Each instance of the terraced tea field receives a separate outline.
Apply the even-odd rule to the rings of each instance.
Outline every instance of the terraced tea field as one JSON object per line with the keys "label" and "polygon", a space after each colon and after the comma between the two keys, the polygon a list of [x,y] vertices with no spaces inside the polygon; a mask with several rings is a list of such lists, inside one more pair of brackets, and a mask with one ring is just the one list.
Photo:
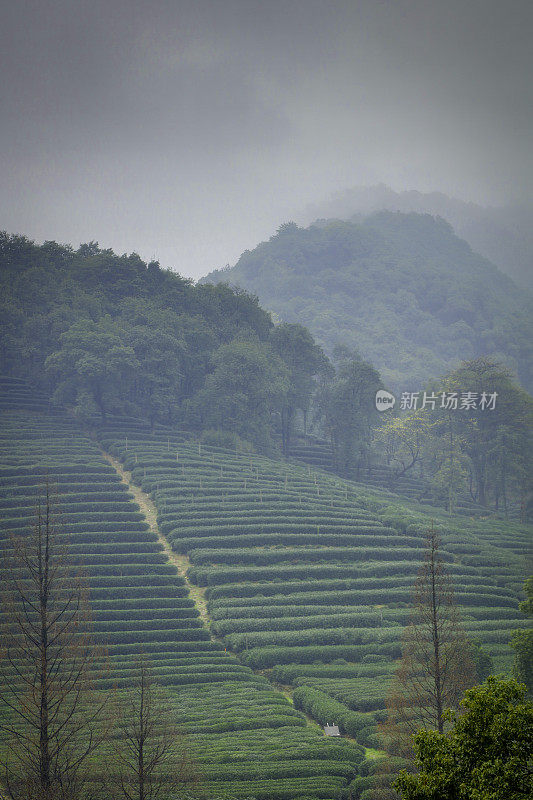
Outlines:
{"label": "terraced tea field", "polygon": [[[72,556],[87,572],[95,636],[109,648],[110,669],[106,678],[99,681],[98,690],[127,692],[136,674],[136,664],[141,649],[149,656],[155,678],[171,698],[201,779],[195,796],[207,799],[254,798],[258,800],[295,800],[300,797],[333,800],[346,796],[346,787],[357,773],[363,750],[351,742],[330,740],[263,677],[212,637],[199,616],[187,586],[116,471],[103,456],[99,445],[65,414],[50,408],[45,398],[34,395],[18,381],[4,378],[0,383],[0,476],[1,498],[0,547],[9,548],[9,533],[28,533],[35,519],[35,509],[47,475],[57,489],[61,525]],[[162,453],[167,445],[161,434],[150,437],[144,424],[129,420],[114,420],[114,429],[126,454],[133,454],[125,440],[154,442]],[[136,470],[144,470],[139,457]]]}
{"label": "terraced tea field", "polygon": [[[377,463],[359,470],[353,470],[348,476],[356,482],[390,492],[403,498],[408,498],[415,501],[423,506],[446,506],[446,501],[442,496],[439,500],[435,495],[435,489],[426,481],[417,476],[416,469],[400,476],[396,476],[395,471],[387,465]],[[303,462],[316,468],[334,473],[339,471],[335,468],[332,447],[326,440],[303,436],[296,437],[289,450],[290,457],[298,462]],[[483,509],[469,497],[461,494],[456,501],[455,514],[483,514]]]}
{"label": "terraced tea field", "polygon": [[530,530],[517,524],[490,519],[451,518],[439,509],[424,510],[415,504],[391,505],[390,497],[355,485],[324,472],[258,456],[240,454],[185,441],[164,432],[154,435],[129,432],[127,446],[124,432],[109,428],[100,430],[101,443],[131,471],[132,479],[151,495],[158,509],[159,526],[176,552],[185,556],[189,564],[188,577],[207,597],[212,632],[246,664],[265,673],[276,684],[293,693],[294,704],[322,724],[334,723],[365,747],[379,747],[375,724],[384,717],[386,691],[395,660],[400,654],[400,637],[408,616],[412,587],[421,559],[425,534],[432,520],[441,533],[442,550],[469,636],[479,641],[494,660],[496,669],[509,669],[513,655],[507,643],[512,629],[527,624],[516,607],[526,571]]}

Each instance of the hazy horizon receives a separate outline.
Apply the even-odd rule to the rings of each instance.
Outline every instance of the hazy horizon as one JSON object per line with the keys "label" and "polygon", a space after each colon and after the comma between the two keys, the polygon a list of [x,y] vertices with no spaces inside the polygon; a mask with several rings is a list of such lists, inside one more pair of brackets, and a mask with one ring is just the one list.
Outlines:
{"label": "hazy horizon", "polygon": [[153,2],[119,0],[71,3],[32,0],[4,7],[0,26],[2,89],[0,227],[38,240],[51,239],[75,245],[94,239],[120,253],[134,251],[194,279],[236,260],[242,251],[269,237],[283,221],[305,217],[305,209],[351,187],[383,183],[397,190],[437,191],[488,207],[531,200],[533,123],[532,51],[533,5],[523,0],[449,0],[274,1],[267,4],[252,0]]}

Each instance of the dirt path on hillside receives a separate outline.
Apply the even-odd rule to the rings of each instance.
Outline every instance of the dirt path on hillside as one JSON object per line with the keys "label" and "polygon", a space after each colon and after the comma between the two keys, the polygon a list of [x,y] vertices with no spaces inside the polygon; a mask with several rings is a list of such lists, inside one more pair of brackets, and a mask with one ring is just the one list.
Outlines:
{"label": "dirt path on hillside", "polygon": [[149,525],[151,531],[156,534],[170,562],[176,566],[179,573],[184,579],[191,597],[206,627],[210,631],[210,622],[205,595],[205,590],[191,583],[187,576],[187,570],[192,564],[186,555],[179,554],[173,551],[168,540],[161,532],[157,524],[157,509],[149,495],[133,482],[131,473],[125,469],[119,460],[102,450],[102,454],[105,459],[116,471],[134,498]]}
{"label": "dirt path on hillside", "polygon": [[[157,536],[170,562],[176,566],[179,573],[184,579],[190,595],[213,641],[217,641],[223,644],[223,640],[213,635],[210,629],[210,619],[207,609],[207,602],[205,596],[205,590],[191,583],[187,576],[187,570],[192,565],[188,557],[173,551],[169,542],[159,529],[157,523],[157,509],[149,495],[133,482],[131,472],[125,470],[120,461],[101,449],[102,456],[115,470],[119,475],[143,513],[150,528]],[[279,687],[269,681],[274,689],[282,694],[293,704],[292,693],[293,689],[289,686]],[[308,714],[300,710],[309,726],[316,728],[323,732],[322,726]],[[264,671],[254,669],[255,673],[268,678]],[[381,755],[383,751],[374,751],[364,748],[369,753],[375,753]],[[343,738],[356,742],[356,740],[343,734]]]}

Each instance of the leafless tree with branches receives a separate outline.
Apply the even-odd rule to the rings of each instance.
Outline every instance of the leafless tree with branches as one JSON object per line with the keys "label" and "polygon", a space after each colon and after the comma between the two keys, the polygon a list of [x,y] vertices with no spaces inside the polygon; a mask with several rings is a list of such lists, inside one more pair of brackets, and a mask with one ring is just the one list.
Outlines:
{"label": "leafless tree with branches", "polygon": [[438,730],[442,734],[445,725],[444,712],[447,708],[456,709],[465,691],[475,683],[476,674],[468,640],[461,626],[451,584],[439,551],[440,541],[432,527],[427,536],[425,558],[414,586],[414,604],[410,623],[404,633],[402,659],[394,676],[387,702],[388,720],[382,731],[396,743],[396,750],[409,754],[412,734],[421,728]]}
{"label": "leafless tree with branches", "polygon": [[46,481],[31,533],[12,537],[5,550],[3,564],[3,601],[0,650],[0,705],[3,709],[0,726],[6,748],[0,762],[5,790],[10,800],[77,800],[90,796],[84,780],[84,770],[87,760],[99,743],[98,720],[103,704],[91,689],[90,675],[105,656],[92,639],[86,587],[84,581],[69,560],[66,536],[60,528],[57,509],[51,485]]}
{"label": "leafless tree with branches", "polygon": [[146,656],[142,653],[137,665],[137,681],[125,697],[121,697],[116,729],[111,739],[110,756],[104,780],[104,796],[125,800],[152,800],[183,797],[185,791],[188,798],[197,785],[197,775],[185,745],[184,736],[173,719],[172,707],[162,688],[154,683]]}

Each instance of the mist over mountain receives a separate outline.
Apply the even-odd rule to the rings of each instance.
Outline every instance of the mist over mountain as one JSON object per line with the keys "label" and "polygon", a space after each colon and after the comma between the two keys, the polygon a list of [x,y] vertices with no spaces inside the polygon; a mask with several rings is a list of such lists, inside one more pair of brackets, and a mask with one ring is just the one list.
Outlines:
{"label": "mist over mountain", "polygon": [[202,282],[230,282],[257,294],[262,305],[285,321],[305,324],[328,353],[339,343],[355,348],[378,368],[386,382],[395,389],[418,390],[428,378],[441,375],[463,360],[483,355],[495,357],[515,371],[524,387],[531,390],[532,298],[494,265],[473,251],[467,242],[455,235],[451,226],[443,219],[421,214],[383,211],[358,221],[320,220],[305,229],[293,223],[282,225],[274,236],[251,251],[245,251],[234,267],[209,273]]}
{"label": "mist over mountain", "polygon": [[397,192],[384,184],[366,187],[356,187],[337,193],[328,200],[308,206],[301,219],[302,223],[309,224],[319,218],[350,219],[361,215],[365,216],[381,210],[424,213],[442,217],[450,223],[458,236],[466,240],[474,250],[497,265],[520,285],[533,291],[533,204],[529,202],[515,203],[500,207],[486,207],[447,196],[440,192],[425,193],[414,190]]}

